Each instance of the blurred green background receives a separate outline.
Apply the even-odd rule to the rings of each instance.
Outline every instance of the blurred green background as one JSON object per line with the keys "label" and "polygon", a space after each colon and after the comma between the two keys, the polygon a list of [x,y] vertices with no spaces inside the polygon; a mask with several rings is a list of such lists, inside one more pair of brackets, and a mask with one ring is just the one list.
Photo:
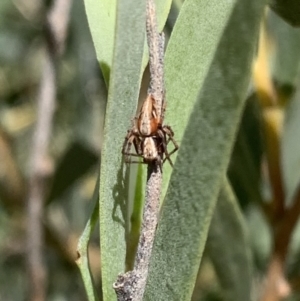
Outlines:
{"label": "blurred green background", "polygon": [[[47,300],[86,300],[85,293],[79,271],[75,263],[77,241],[92,209],[90,203],[97,177],[104,113],[106,101],[106,89],[97,63],[82,1],[74,1],[71,11],[68,33],[64,53],[58,63],[57,103],[54,121],[54,126],[49,152],[51,157],[50,164],[54,172],[48,183],[44,222],[46,232],[44,253],[48,272]],[[45,52],[45,37],[42,1],[18,1],[2,0],[0,6],[0,217],[0,300],[28,300],[28,284],[26,272],[26,213],[25,208],[29,162],[33,130],[36,119],[36,105]],[[95,241],[92,240],[90,249],[93,267],[95,271],[95,282],[100,288],[99,240],[95,232]]]}

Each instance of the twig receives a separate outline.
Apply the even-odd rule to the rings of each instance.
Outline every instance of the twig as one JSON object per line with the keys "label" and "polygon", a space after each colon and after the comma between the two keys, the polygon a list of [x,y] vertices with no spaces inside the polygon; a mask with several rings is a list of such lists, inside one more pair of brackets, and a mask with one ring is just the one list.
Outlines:
{"label": "twig", "polygon": [[114,286],[119,301],[138,301],[142,300],[145,289],[148,272],[149,261],[150,261],[157,223],[158,221],[162,178],[161,167],[157,164],[154,163],[148,166],[148,172],[146,188],[146,198],[143,216],[143,220],[134,267],[133,271],[130,271],[124,274],[120,274]]}
{"label": "twig", "polygon": [[148,90],[148,94],[152,95],[155,100],[157,108],[157,114],[161,117],[161,109],[163,106],[165,96],[164,79],[164,72],[163,68],[164,64],[164,48],[165,42],[164,37],[164,33],[159,34],[158,29],[156,16],[156,12],[154,0],[148,0],[147,3],[146,28],[147,34],[147,39],[149,50],[149,58],[150,80],[150,84]]}
{"label": "twig", "polygon": [[[118,301],[140,301],[143,299],[148,273],[148,269],[152,251],[156,228],[158,220],[162,180],[162,174],[161,165],[154,162],[148,165],[148,173],[146,187],[146,195],[142,226],[135,260],[134,269],[124,274],[120,274],[117,280],[113,285],[117,295]],[[163,65],[164,43],[164,36],[158,33],[156,15],[155,5],[153,0],[147,0],[146,28],[149,51],[150,81],[148,92],[155,100],[158,115],[163,114],[163,106],[165,94],[164,85]]]}
{"label": "twig", "polygon": [[257,59],[254,65],[254,70],[253,77],[255,88],[261,108],[263,113],[262,117],[264,139],[266,142],[265,152],[266,156],[266,167],[268,171],[270,184],[272,189],[272,201],[268,204],[262,204],[261,206],[271,224],[274,225],[281,219],[284,211],[284,192],[282,178],[282,172],[280,162],[280,134],[281,126],[276,119],[278,119],[276,112],[278,112],[278,104],[279,98],[273,83],[267,58],[268,54],[268,41],[266,32],[266,14],[261,27]]}
{"label": "twig", "polygon": [[270,205],[270,210],[271,208],[269,219],[274,225],[283,217],[285,211],[284,204],[284,200],[285,198],[283,185],[281,165],[280,162],[280,140],[282,125],[280,115],[278,113],[278,108],[263,108],[263,125],[266,148],[266,153],[267,165],[270,183],[272,190],[272,201]]}
{"label": "twig", "polygon": [[43,70],[38,96],[37,121],[34,131],[30,163],[31,163],[30,170],[27,209],[28,224],[27,233],[28,251],[27,255],[28,267],[28,274],[30,293],[30,300],[35,301],[40,301],[45,300],[46,272],[45,266],[43,260],[43,245],[44,237],[42,221],[45,196],[46,180],[52,171],[47,159],[47,153],[52,130],[52,122],[55,109],[57,75],[56,68],[56,59],[62,52],[66,34],[66,30],[69,18],[69,13],[72,2],[69,0],[56,0],[53,4],[46,18],[46,40],[47,44]]}
{"label": "twig", "polygon": [[267,275],[266,284],[265,290],[261,299],[261,301],[278,301],[283,299],[287,297],[291,292],[291,288],[285,277],[285,268],[286,260],[288,252],[288,248],[290,244],[293,232],[296,226],[299,219],[300,213],[300,186],[299,186],[291,207],[286,209],[285,210],[282,218],[275,227],[274,232],[274,248],[272,256],[270,262]]}
{"label": "twig", "polygon": [[293,205],[286,209],[283,217],[276,230],[275,236],[274,249],[277,254],[284,260],[286,259],[288,251],[289,244],[291,240],[292,235],[295,228],[299,219],[300,213],[300,186],[299,186],[296,194],[293,201]]}
{"label": "twig", "polygon": [[140,276],[140,280],[137,284],[137,293],[138,295],[137,300],[142,300],[146,284],[148,273],[149,262],[151,257],[152,250],[155,234],[156,227],[158,222],[159,213],[160,197],[161,193],[162,175],[161,168],[158,164],[154,164],[148,165],[148,172],[146,188],[146,196],[142,227],[137,252],[134,268],[134,270],[139,271]]}

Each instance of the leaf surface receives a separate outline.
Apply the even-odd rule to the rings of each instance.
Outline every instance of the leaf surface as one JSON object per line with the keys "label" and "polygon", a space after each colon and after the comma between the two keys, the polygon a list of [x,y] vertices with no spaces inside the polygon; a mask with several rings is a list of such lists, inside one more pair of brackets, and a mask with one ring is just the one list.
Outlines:
{"label": "leaf surface", "polygon": [[103,147],[102,151],[100,173],[99,205],[100,209],[100,238],[101,254],[103,299],[109,301],[117,300],[113,289],[113,285],[119,273],[124,272],[125,268],[125,258],[126,248],[125,231],[127,190],[124,183],[125,171],[125,166],[122,161],[121,151],[126,131],[130,126],[130,122],[133,116],[139,93],[141,66],[144,41],[145,15],[146,1],[141,1],[137,2],[133,0],[119,0],[117,10],[116,26],[113,58],[111,72],[105,121]]}
{"label": "leaf surface", "polygon": [[218,199],[210,227],[208,237],[206,248],[214,266],[222,288],[224,291],[224,299],[230,301],[251,301],[252,279],[252,264],[251,251],[249,239],[246,229],[245,221],[229,182],[226,179],[219,194]]}
{"label": "leaf surface", "polygon": [[[116,33],[115,29],[117,5],[118,0],[84,0],[85,4],[86,12],[91,33],[95,47],[96,53],[105,81],[108,87],[111,67],[113,60],[113,53]],[[166,21],[170,8],[172,0],[155,0],[158,14],[158,25],[159,31],[162,31]],[[143,69],[147,63],[146,54],[146,49],[145,49]],[[128,17],[132,15],[129,13]],[[138,40],[133,42],[138,42]]]}
{"label": "leaf surface", "polygon": [[261,166],[263,151],[263,145],[261,129],[261,116],[259,104],[256,93],[251,92],[248,97],[238,132],[227,173],[232,188],[242,207],[246,207],[250,203],[254,202],[259,203],[263,203],[261,192],[261,181],[260,177],[261,173]]}
{"label": "leaf surface", "polygon": [[288,88],[290,90],[295,88],[299,80],[300,70],[300,54],[299,50],[300,46],[300,28],[294,28],[287,23],[270,10],[268,17],[268,30],[274,47],[272,75],[278,85]]}
{"label": "leaf surface", "polygon": [[286,203],[289,207],[291,205],[297,189],[299,185],[300,181],[300,140],[298,137],[300,126],[300,93],[299,88],[297,92],[291,101],[287,106],[284,121],[284,126],[282,138],[281,149],[282,157],[283,177],[286,195]]}
{"label": "leaf surface", "polygon": [[[245,101],[258,34],[260,22],[265,2],[258,0],[249,2],[245,0],[239,1],[186,0],[183,4],[167,48],[165,72],[168,104],[167,111],[167,122],[174,128],[175,138],[180,142],[180,148],[163,207],[155,241],[146,290],[145,300],[190,300],[215,204],[228,164],[239,121]],[[165,168],[165,188],[171,173]]]}
{"label": "leaf surface", "polygon": [[108,87],[108,85],[113,58],[113,53],[115,37],[116,11],[117,13],[117,0],[84,0],[87,17],[90,29],[96,52],[96,55],[106,83]]}

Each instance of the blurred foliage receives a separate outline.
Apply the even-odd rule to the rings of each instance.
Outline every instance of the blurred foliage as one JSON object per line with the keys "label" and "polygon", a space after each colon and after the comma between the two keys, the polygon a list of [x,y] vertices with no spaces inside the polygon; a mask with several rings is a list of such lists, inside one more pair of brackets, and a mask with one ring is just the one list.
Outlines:
{"label": "blurred foliage", "polygon": [[[53,165],[54,175],[50,180],[44,221],[46,238],[45,249],[48,277],[47,300],[86,300],[81,278],[75,263],[77,239],[84,226],[87,216],[91,210],[90,199],[96,182],[97,172],[96,166],[99,161],[99,154],[106,101],[106,88],[99,69],[89,31],[82,1],[74,1],[65,53],[59,64],[59,75],[57,105],[50,151]],[[43,62],[45,39],[42,24],[41,3],[37,1],[4,1],[0,5],[0,104],[1,154],[0,166],[1,212],[0,220],[1,228],[0,252],[1,256],[0,287],[0,300],[25,300],[28,292],[26,276],[26,264],[24,255],[26,251],[26,224],[24,209],[27,183],[29,150],[32,140],[32,131],[36,118],[35,103]],[[95,233],[90,252],[92,266],[96,273],[95,282],[100,287],[97,232]],[[18,197],[10,198],[14,192]],[[9,193],[3,193],[8,186]],[[3,172],[7,173],[7,177],[2,177]]]}
{"label": "blurred foliage", "polygon": [[[255,67],[245,101],[246,105],[241,118],[227,171],[228,183],[213,197],[217,207],[211,206],[212,224],[208,236],[208,242],[199,269],[192,299],[194,301],[241,301],[240,296],[251,288],[251,300],[258,300],[268,273],[270,259],[275,249],[276,231],[280,226],[280,210],[272,208],[278,186],[274,186],[273,179],[281,181],[279,190],[284,196],[284,210],[291,208],[297,200],[300,180],[300,141],[299,137],[300,71],[300,29],[291,26],[300,24],[299,9],[295,1],[272,0],[270,5],[274,11],[268,10],[263,19]],[[108,78],[108,73],[100,69],[87,20],[83,1],[74,1],[65,52],[58,65],[59,75],[57,102],[50,152],[53,175],[49,181],[44,221],[45,243],[44,255],[48,273],[47,300],[87,300],[81,276],[75,263],[77,242],[92,211],[92,197],[98,173],[108,90],[102,72]],[[26,252],[26,230],[25,201],[29,168],[28,160],[36,116],[36,98],[41,76],[45,46],[45,34],[43,27],[45,9],[40,1],[2,0],[0,4],[0,267],[0,300],[27,300],[28,291],[25,256]],[[127,249],[132,252],[135,248],[141,203],[143,196],[142,169],[130,168],[129,200],[126,216],[128,223],[126,231]],[[300,226],[290,236],[288,253],[284,265],[287,279],[292,292],[286,300],[300,300]],[[99,231],[94,231],[89,247],[89,262],[92,272],[95,289],[101,296],[102,288],[99,237]],[[175,88],[171,91],[169,120],[176,119],[176,105],[182,116],[181,97],[177,105],[171,103],[178,96],[176,78],[184,78],[172,64],[172,55],[180,50],[177,42],[167,52],[167,71],[174,80],[166,84]],[[165,34],[168,41],[177,21],[183,1],[177,0],[173,3],[167,20],[168,3],[160,6],[160,28],[166,20]],[[181,139],[187,122],[182,121],[172,125]],[[142,90],[147,86],[147,75],[143,77]],[[190,105],[183,108],[190,111],[198,109]],[[118,145],[123,142],[111,140],[112,145]],[[127,253],[128,263],[132,260],[132,254]],[[141,74],[136,74],[136,79],[130,79],[136,83]],[[200,83],[193,93],[198,95]],[[192,61],[190,65],[195,66],[200,61]],[[122,52],[119,56],[119,64],[122,64]],[[203,24],[209,25],[207,20],[203,17]],[[126,134],[125,124],[120,130]],[[134,102],[128,115],[134,111]],[[138,173],[138,184],[134,183]],[[120,73],[120,80],[126,82]],[[222,194],[225,188],[229,194]],[[250,266],[243,270],[245,263]],[[169,179],[163,185],[168,186]]]}

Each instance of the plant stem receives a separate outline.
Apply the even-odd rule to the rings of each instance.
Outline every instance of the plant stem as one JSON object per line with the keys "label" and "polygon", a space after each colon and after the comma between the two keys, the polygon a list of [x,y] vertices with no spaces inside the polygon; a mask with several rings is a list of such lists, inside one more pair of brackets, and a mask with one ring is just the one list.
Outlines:
{"label": "plant stem", "polygon": [[157,108],[157,114],[161,117],[161,111],[163,104],[165,95],[164,78],[164,46],[165,42],[163,33],[159,34],[158,29],[156,16],[156,12],[154,0],[147,0],[146,26],[148,47],[149,47],[149,58],[150,80],[150,84],[148,90],[148,94],[152,95],[155,100]]}
{"label": "plant stem", "polygon": [[293,232],[297,224],[300,214],[300,187],[298,187],[297,193],[293,201],[293,205],[289,208],[285,208],[285,210],[282,218],[275,226],[273,230],[274,232],[274,248],[273,252],[268,269],[266,280],[265,290],[262,296],[261,301],[277,301],[281,300],[286,297],[291,293],[291,289],[289,284],[286,279],[285,274],[285,267],[289,244],[290,244]]}
{"label": "plant stem", "polygon": [[158,164],[154,164],[148,165],[148,172],[146,190],[146,199],[143,216],[143,220],[140,237],[138,245],[137,253],[135,261],[134,270],[139,271],[140,275],[140,280],[137,284],[137,291],[139,295],[138,300],[142,300],[145,289],[148,272],[149,263],[151,256],[157,223],[158,223],[161,190],[162,178],[162,173],[161,168]]}

